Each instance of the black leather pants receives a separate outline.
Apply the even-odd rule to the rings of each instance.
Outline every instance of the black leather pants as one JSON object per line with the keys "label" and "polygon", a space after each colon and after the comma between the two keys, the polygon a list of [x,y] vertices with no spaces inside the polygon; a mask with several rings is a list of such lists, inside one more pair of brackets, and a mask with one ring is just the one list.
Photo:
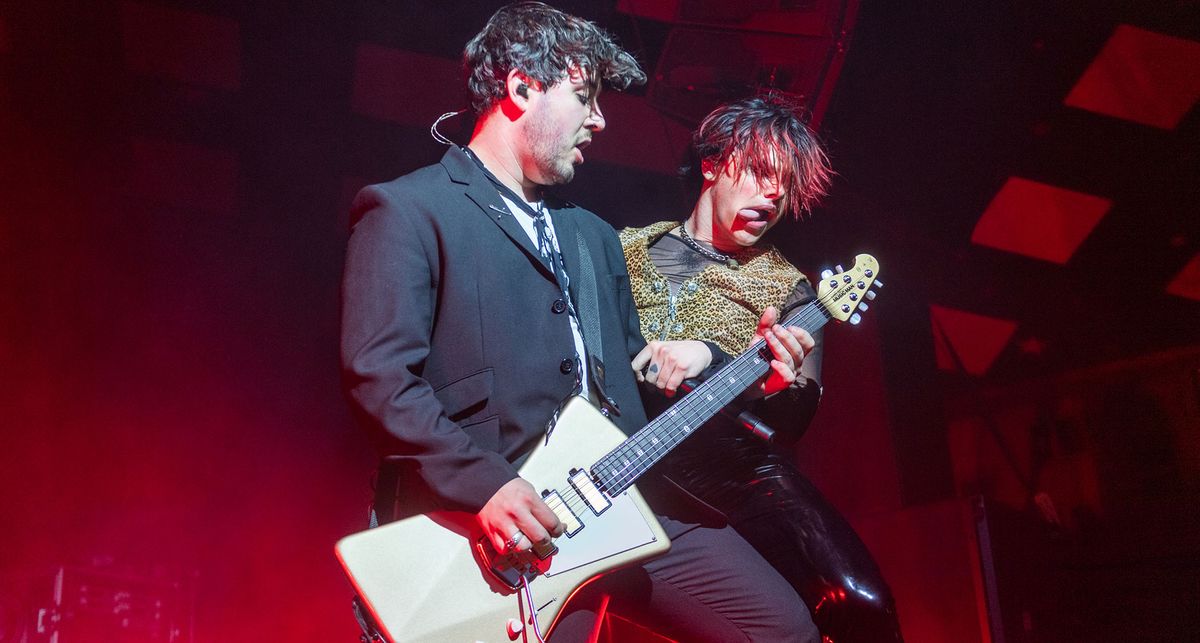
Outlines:
{"label": "black leather pants", "polygon": [[847,522],[786,457],[751,435],[718,419],[688,440],[660,466],[661,471],[701,501],[723,514],[729,522],[773,567],[792,584],[808,606],[822,635],[835,643],[882,643],[902,640],[892,594],[868,550]]}

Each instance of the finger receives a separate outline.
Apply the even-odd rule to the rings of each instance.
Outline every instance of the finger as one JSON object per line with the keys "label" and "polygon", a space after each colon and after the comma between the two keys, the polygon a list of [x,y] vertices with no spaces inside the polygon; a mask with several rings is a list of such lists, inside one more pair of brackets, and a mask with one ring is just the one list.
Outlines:
{"label": "finger", "polygon": [[665,391],[668,397],[673,397],[687,375],[687,370],[676,364],[670,373],[664,374],[665,378]]}
{"label": "finger", "polygon": [[776,360],[786,363],[790,366],[793,360],[792,356],[777,334],[769,330],[765,333],[764,338]]}
{"label": "finger", "polygon": [[794,328],[792,333],[797,339],[803,348],[805,355],[811,352],[815,347],[815,338],[806,330],[799,328]]}
{"label": "finger", "polygon": [[778,316],[777,309],[773,306],[768,306],[764,311],[759,321],[758,328],[758,333],[763,334],[768,329],[772,327],[777,322]]}
{"label": "finger", "polygon": [[772,395],[781,391],[790,386],[795,379],[795,371],[778,360],[772,360],[771,365],[771,372],[765,379],[760,387],[763,395]]}
{"label": "finger", "polygon": [[792,361],[793,366],[798,365],[803,359],[805,355],[802,344],[799,341],[789,330],[777,325],[775,328],[774,333],[784,347]]}
{"label": "finger", "polygon": [[547,532],[551,536],[560,536],[565,529],[565,527],[558,516],[544,501],[537,501],[531,508],[531,512],[533,516]]}
{"label": "finger", "polygon": [[[660,389],[666,397],[674,397],[681,380],[674,375],[663,377],[658,384]],[[674,373],[678,371],[673,371]]]}
{"label": "finger", "polygon": [[641,375],[641,381],[657,386],[660,372],[660,368],[657,364],[651,363]]}
{"label": "finger", "polygon": [[675,355],[665,351],[659,358],[660,369],[656,383],[658,387],[670,396],[678,386],[678,380],[677,375],[680,370],[678,362]]}
{"label": "finger", "polygon": [[492,537],[493,543],[496,551],[502,553],[512,551],[517,551],[524,543],[527,539],[524,535],[522,530],[513,523],[512,525],[499,531],[493,532]]}
{"label": "finger", "polygon": [[773,360],[771,365],[775,375],[787,385],[790,385],[796,378],[796,370],[780,360]]}
{"label": "finger", "polygon": [[639,372],[643,370],[650,361],[654,349],[651,344],[647,344],[633,359],[631,365],[634,370]]}
{"label": "finger", "polygon": [[525,551],[531,548],[534,542],[539,542],[550,539],[549,531],[543,526],[539,520],[534,517],[532,513],[527,513],[522,519],[518,520],[517,527],[525,536],[514,549],[517,551]]}

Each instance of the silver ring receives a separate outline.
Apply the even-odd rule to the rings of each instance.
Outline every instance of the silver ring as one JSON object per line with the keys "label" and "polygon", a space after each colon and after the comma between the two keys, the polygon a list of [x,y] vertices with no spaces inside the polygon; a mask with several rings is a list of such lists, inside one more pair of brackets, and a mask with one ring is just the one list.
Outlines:
{"label": "silver ring", "polygon": [[518,544],[527,536],[519,529],[505,542],[505,547],[506,551],[515,549]]}

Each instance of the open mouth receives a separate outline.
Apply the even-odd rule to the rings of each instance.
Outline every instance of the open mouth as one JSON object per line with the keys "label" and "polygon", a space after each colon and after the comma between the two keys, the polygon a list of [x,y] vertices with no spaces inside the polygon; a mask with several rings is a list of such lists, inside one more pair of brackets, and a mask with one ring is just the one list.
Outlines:
{"label": "open mouth", "polygon": [[582,151],[586,148],[591,144],[591,139],[586,139],[581,141],[577,144],[573,148],[577,155],[576,163],[583,163],[584,159]]}
{"label": "open mouth", "polygon": [[764,222],[769,221],[775,213],[776,209],[772,206],[763,206],[754,208],[744,208],[738,212],[738,216],[749,221],[746,222],[754,222],[760,220]]}
{"label": "open mouth", "polygon": [[739,210],[737,215],[740,220],[741,227],[757,233],[763,231],[770,223],[776,211],[773,206],[763,206],[755,208],[746,208]]}

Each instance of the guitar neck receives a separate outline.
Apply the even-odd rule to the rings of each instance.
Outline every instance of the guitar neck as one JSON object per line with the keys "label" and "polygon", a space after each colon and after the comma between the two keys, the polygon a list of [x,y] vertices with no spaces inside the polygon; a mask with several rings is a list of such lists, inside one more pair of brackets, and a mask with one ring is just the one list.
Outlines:
{"label": "guitar neck", "polygon": [[[759,379],[768,371],[771,357],[764,340],[760,339],[747,350],[615,449],[598,460],[590,470],[598,486],[612,497],[623,492],[663,457]],[[798,308],[780,324],[786,327],[797,326],[812,333],[824,326],[831,319],[829,314],[818,299]]]}

